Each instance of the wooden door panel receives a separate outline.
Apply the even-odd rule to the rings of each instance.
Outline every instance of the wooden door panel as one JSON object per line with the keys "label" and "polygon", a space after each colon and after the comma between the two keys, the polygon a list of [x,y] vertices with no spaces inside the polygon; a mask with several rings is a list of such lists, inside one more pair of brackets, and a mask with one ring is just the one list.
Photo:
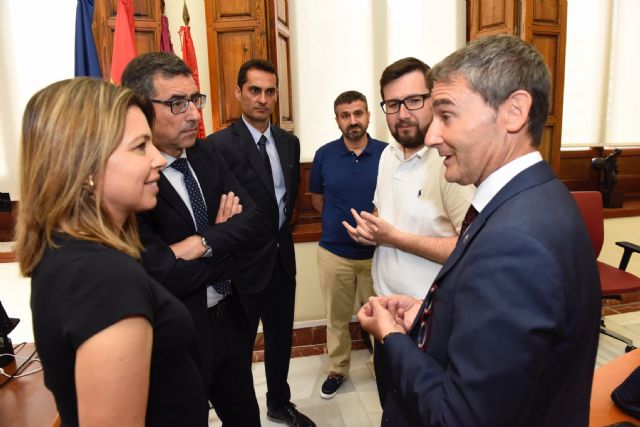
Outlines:
{"label": "wooden door panel", "polygon": [[542,53],[551,75],[551,84],[549,114],[546,124],[552,131],[549,136],[549,149],[543,152],[543,156],[557,172],[560,166],[560,151],[562,128],[562,117],[564,86],[564,73],[566,38],[566,24],[567,0],[521,0],[520,10],[522,14],[521,23],[521,33],[524,40],[532,44]]}
{"label": "wooden door panel", "polygon": [[556,97],[558,83],[557,74],[558,63],[560,59],[558,57],[559,52],[558,45],[559,42],[557,34],[542,34],[538,33],[533,35],[531,42],[542,54],[549,69],[551,77],[551,86],[550,95],[549,116],[556,116],[556,110],[555,95]]}
{"label": "wooden door panel", "polygon": [[277,0],[277,7],[276,9],[278,21],[287,27],[289,26],[288,13],[288,7],[287,0]]}
{"label": "wooden door panel", "polygon": [[264,0],[205,0],[205,7],[207,27],[208,56],[209,60],[212,114],[214,131],[228,126],[240,117],[241,110],[235,97],[235,89],[238,70],[243,63],[252,58],[268,58],[268,45],[266,39],[266,28]]}
{"label": "wooden door panel", "polygon": [[544,128],[543,133],[541,139],[541,143],[539,147],[539,151],[544,159],[548,159],[552,158],[553,154],[554,147],[553,147],[555,136],[554,137],[556,126],[555,124],[546,124]]}
{"label": "wooden door panel", "polygon": [[219,119],[224,128],[229,125],[239,118],[241,114],[240,106],[235,97],[235,87],[237,83],[237,74],[239,69],[242,64],[256,55],[255,48],[255,30],[247,30],[245,31],[231,31],[218,33],[217,41],[220,52],[229,52],[224,57],[224,61],[218,63],[217,68],[219,90],[224,95],[219,99],[220,105]]}
{"label": "wooden door panel", "polygon": [[287,131],[293,132],[295,128],[292,111],[292,102],[290,58],[290,48],[289,44],[290,32],[288,26],[288,0],[270,0],[268,4],[269,10],[268,32],[269,34],[269,60],[276,66],[279,79],[279,100],[275,108],[272,117],[272,121]]}
{"label": "wooden door panel", "polygon": [[535,0],[533,4],[532,24],[557,25],[561,25],[561,8],[558,0]]}
{"label": "wooden door panel", "polygon": [[277,41],[277,65],[279,81],[279,100],[278,105],[279,107],[278,114],[281,127],[293,133],[294,128],[292,110],[292,94],[290,89],[291,85],[290,71],[289,44],[289,34],[279,31]]}
{"label": "wooden door panel", "polygon": [[471,0],[467,2],[468,7],[467,11],[468,15],[468,39],[473,40],[485,36],[497,34],[515,34],[517,27],[516,11],[513,0]]}
{"label": "wooden door panel", "polygon": [[[113,33],[114,35],[118,0],[96,0],[94,12],[93,30],[98,56],[104,80],[110,80],[111,59],[113,51]],[[134,12],[135,38],[136,50],[138,54],[159,50],[161,22],[160,0],[133,0]]]}
{"label": "wooden door panel", "polygon": [[236,18],[240,17],[244,18],[253,17],[252,2],[247,0],[233,0],[235,1],[223,0],[225,1],[216,2],[218,14],[217,15],[217,19],[232,18]]}

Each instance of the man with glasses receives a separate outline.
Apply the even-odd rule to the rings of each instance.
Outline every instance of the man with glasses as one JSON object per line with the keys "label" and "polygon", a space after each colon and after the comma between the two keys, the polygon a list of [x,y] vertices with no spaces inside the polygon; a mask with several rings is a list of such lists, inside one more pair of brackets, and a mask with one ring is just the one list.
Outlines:
{"label": "man with glasses", "polygon": [[360,243],[377,245],[373,259],[372,272],[376,295],[407,294],[420,299],[424,296],[439,270],[454,248],[465,212],[469,205],[474,191],[474,186],[463,186],[445,181],[443,161],[435,150],[424,146],[424,138],[432,119],[430,93],[427,84],[428,65],[411,56],[394,62],[383,71],[380,81],[382,101],[381,106],[386,115],[388,127],[396,141],[390,143],[381,156],[374,199],[376,214],[352,211],[357,223],[355,228],[343,222],[353,239]]}
{"label": "man with glasses", "polygon": [[445,159],[447,181],[478,186],[467,216],[469,224],[423,300],[401,295],[374,298],[357,314],[362,326],[382,342],[376,362],[384,373],[385,383],[378,383],[383,407],[383,426],[587,426],[594,365],[598,344],[600,309],[600,291],[596,261],[587,230],[573,198],[538,151],[549,109],[550,74],[542,56],[533,46],[515,36],[502,35],[479,38],[450,55],[432,69],[430,79],[434,116],[425,141]]}
{"label": "man with glasses", "polygon": [[[205,393],[225,426],[259,426],[260,422],[251,369],[251,353],[245,344],[249,336],[248,323],[238,300],[236,277],[231,278],[232,253],[260,238],[253,226],[260,216],[254,203],[235,179],[224,160],[211,145],[196,139],[201,110],[207,98],[198,92],[190,68],[174,54],[155,52],[137,56],[126,67],[122,76],[122,84],[150,99],[154,106],[155,118],[152,129],[153,143],[168,162],[161,174],[156,208],[138,215],[141,241],[145,249],[142,253],[143,264],[148,273],[182,301],[192,315],[196,334],[190,352],[201,373]],[[173,376],[181,373],[166,373]]]}
{"label": "man with glasses", "polygon": [[292,402],[290,388],[287,381],[291,351],[296,282],[295,252],[291,230],[291,222],[300,180],[300,143],[296,136],[272,124],[270,118],[278,98],[278,77],[274,65],[264,59],[251,59],[243,64],[238,71],[235,97],[239,102],[242,113],[241,117],[228,127],[209,136],[207,140],[220,151],[237,179],[255,202],[261,214],[259,220],[254,223],[256,232],[266,231],[268,239],[246,247],[238,256],[238,267],[241,278],[240,297],[248,317],[252,335],[249,344],[252,349],[260,319],[263,325],[265,352],[265,370],[267,385],[267,418],[296,427],[307,427],[315,425],[310,419],[300,412]]}

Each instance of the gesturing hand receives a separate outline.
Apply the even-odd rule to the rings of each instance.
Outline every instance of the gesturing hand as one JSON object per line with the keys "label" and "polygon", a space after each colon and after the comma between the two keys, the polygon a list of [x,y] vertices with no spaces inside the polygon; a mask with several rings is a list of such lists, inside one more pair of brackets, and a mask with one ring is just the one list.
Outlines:
{"label": "gesturing hand", "polygon": [[215,224],[223,223],[235,215],[242,213],[242,205],[241,205],[238,197],[232,191],[227,194],[222,194],[219,207],[215,220]]}

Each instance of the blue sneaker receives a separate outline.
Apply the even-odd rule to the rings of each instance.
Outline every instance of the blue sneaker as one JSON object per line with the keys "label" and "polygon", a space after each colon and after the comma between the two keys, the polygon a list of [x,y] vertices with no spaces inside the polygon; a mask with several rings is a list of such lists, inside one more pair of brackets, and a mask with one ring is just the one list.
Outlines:
{"label": "blue sneaker", "polygon": [[331,371],[322,386],[320,396],[325,399],[329,399],[333,398],[345,380],[344,375]]}

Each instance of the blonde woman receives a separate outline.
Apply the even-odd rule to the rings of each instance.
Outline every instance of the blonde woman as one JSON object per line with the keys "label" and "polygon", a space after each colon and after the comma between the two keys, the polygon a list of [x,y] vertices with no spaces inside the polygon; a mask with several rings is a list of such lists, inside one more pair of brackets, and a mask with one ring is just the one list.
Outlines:
{"label": "blonde woman", "polygon": [[20,177],[22,190],[18,223],[18,256],[22,273],[32,278],[31,305],[36,346],[44,367],[45,384],[53,393],[63,426],[144,426],[207,426],[207,404],[198,371],[187,353],[194,331],[187,310],[160,285],[147,275],[139,262],[141,248],[134,213],[155,207],[160,169],[167,163],[152,144],[150,126],[153,120],[153,111],[149,104],[130,91],[95,79],[79,78],[54,83],[34,95],[27,105],[23,120]]}

